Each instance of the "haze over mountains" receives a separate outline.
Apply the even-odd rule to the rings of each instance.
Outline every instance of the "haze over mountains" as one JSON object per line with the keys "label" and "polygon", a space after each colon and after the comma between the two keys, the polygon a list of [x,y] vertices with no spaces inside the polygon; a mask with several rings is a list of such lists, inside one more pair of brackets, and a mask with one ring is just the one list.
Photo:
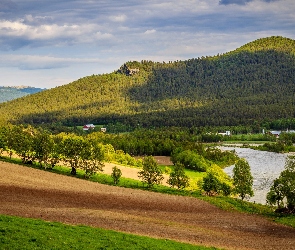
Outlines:
{"label": "haze over mountains", "polygon": [[0,86],[0,103],[8,101],[25,96],[27,95],[36,93],[44,90],[45,89],[26,86]]}
{"label": "haze over mountains", "polygon": [[269,124],[273,121],[283,119],[293,119],[295,114],[295,40],[281,37],[268,37],[251,42],[231,52],[210,57],[204,57],[166,63],[148,61],[134,62],[127,62],[118,70],[109,74],[87,76],[66,85],[43,91],[39,93],[0,104],[0,114],[3,120],[15,123],[28,123],[32,124],[49,123],[60,123],[64,125],[81,125],[85,123],[104,124],[122,123],[132,126],[154,127],[169,126],[195,127],[200,126],[228,126]]}

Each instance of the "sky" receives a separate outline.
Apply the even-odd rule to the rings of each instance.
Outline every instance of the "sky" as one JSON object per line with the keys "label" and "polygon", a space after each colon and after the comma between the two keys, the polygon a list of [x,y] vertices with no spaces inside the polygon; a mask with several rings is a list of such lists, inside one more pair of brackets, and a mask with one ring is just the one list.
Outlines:
{"label": "sky", "polygon": [[295,0],[174,0],[170,1],[156,0],[50,0],[0,0],[0,86],[18,86],[22,85],[43,88],[53,88],[57,86],[64,85],[88,75],[110,73],[115,71],[127,61],[153,60],[158,62],[182,60],[225,53],[257,39],[272,36],[280,36],[295,39]]}

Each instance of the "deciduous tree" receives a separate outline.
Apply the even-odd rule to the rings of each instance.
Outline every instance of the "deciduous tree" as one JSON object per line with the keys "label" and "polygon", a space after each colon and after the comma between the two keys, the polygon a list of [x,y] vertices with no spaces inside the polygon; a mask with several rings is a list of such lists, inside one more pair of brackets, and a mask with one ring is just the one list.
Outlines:
{"label": "deciduous tree", "polygon": [[233,176],[234,192],[240,196],[243,201],[248,194],[251,198],[254,194],[253,189],[252,190],[253,182],[253,178],[250,170],[250,166],[246,160],[244,159],[239,159],[235,165],[233,169]]}
{"label": "deciduous tree", "polygon": [[295,158],[293,155],[292,157],[288,157],[285,165],[285,169],[280,174],[279,178],[275,179],[273,184],[268,194],[267,195],[267,199],[268,203],[272,204],[276,203],[279,210],[283,208],[284,208],[290,212],[295,213]]}
{"label": "deciduous tree", "polygon": [[169,178],[167,182],[170,186],[174,187],[175,186],[179,189],[181,189],[186,188],[189,184],[189,177],[185,174],[184,167],[182,164],[178,163],[176,163],[173,170],[170,174]]}
{"label": "deciduous tree", "polygon": [[143,168],[140,172],[139,170],[138,177],[143,180],[142,181],[143,183],[147,183],[148,188],[150,188],[154,185],[156,184],[160,184],[163,179],[164,179],[161,169],[159,168],[157,163],[153,156],[148,156],[143,158]]}

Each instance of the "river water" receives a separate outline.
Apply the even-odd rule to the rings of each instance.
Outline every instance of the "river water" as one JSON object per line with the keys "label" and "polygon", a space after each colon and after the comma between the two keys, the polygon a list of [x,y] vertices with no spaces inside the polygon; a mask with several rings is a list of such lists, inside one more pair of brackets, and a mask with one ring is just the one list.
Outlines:
{"label": "river water", "polygon": [[[264,204],[266,204],[266,196],[269,190],[273,183],[273,180],[277,178],[284,169],[286,159],[287,155],[278,153],[263,151],[255,150],[247,148],[231,147],[222,147],[221,150],[235,150],[237,154],[240,158],[245,158],[249,164],[251,169],[251,173],[254,179],[253,186],[254,196],[249,199],[249,201]],[[234,165],[223,169],[228,175],[232,176],[233,169]]]}

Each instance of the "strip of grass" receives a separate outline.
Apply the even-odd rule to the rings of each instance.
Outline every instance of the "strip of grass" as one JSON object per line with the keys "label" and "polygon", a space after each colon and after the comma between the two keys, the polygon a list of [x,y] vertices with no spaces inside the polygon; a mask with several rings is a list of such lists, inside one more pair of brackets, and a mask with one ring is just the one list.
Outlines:
{"label": "strip of grass", "polygon": [[41,249],[61,249],[65,250],[70,249],[116,249],[120,250],[131,249],[156,249],[160,250],[173,249],[181,249],[186,250],[195,249],[203,250],[216,249],[218,248],[210,248],[181,243],[169,240],[148,238],[148,237],[139,236],[107,230],[82,226],[71,226],[53,222],[46,222],[39,220],[0,215],[0,249],[5,250],[24,249],[22,250]]}

